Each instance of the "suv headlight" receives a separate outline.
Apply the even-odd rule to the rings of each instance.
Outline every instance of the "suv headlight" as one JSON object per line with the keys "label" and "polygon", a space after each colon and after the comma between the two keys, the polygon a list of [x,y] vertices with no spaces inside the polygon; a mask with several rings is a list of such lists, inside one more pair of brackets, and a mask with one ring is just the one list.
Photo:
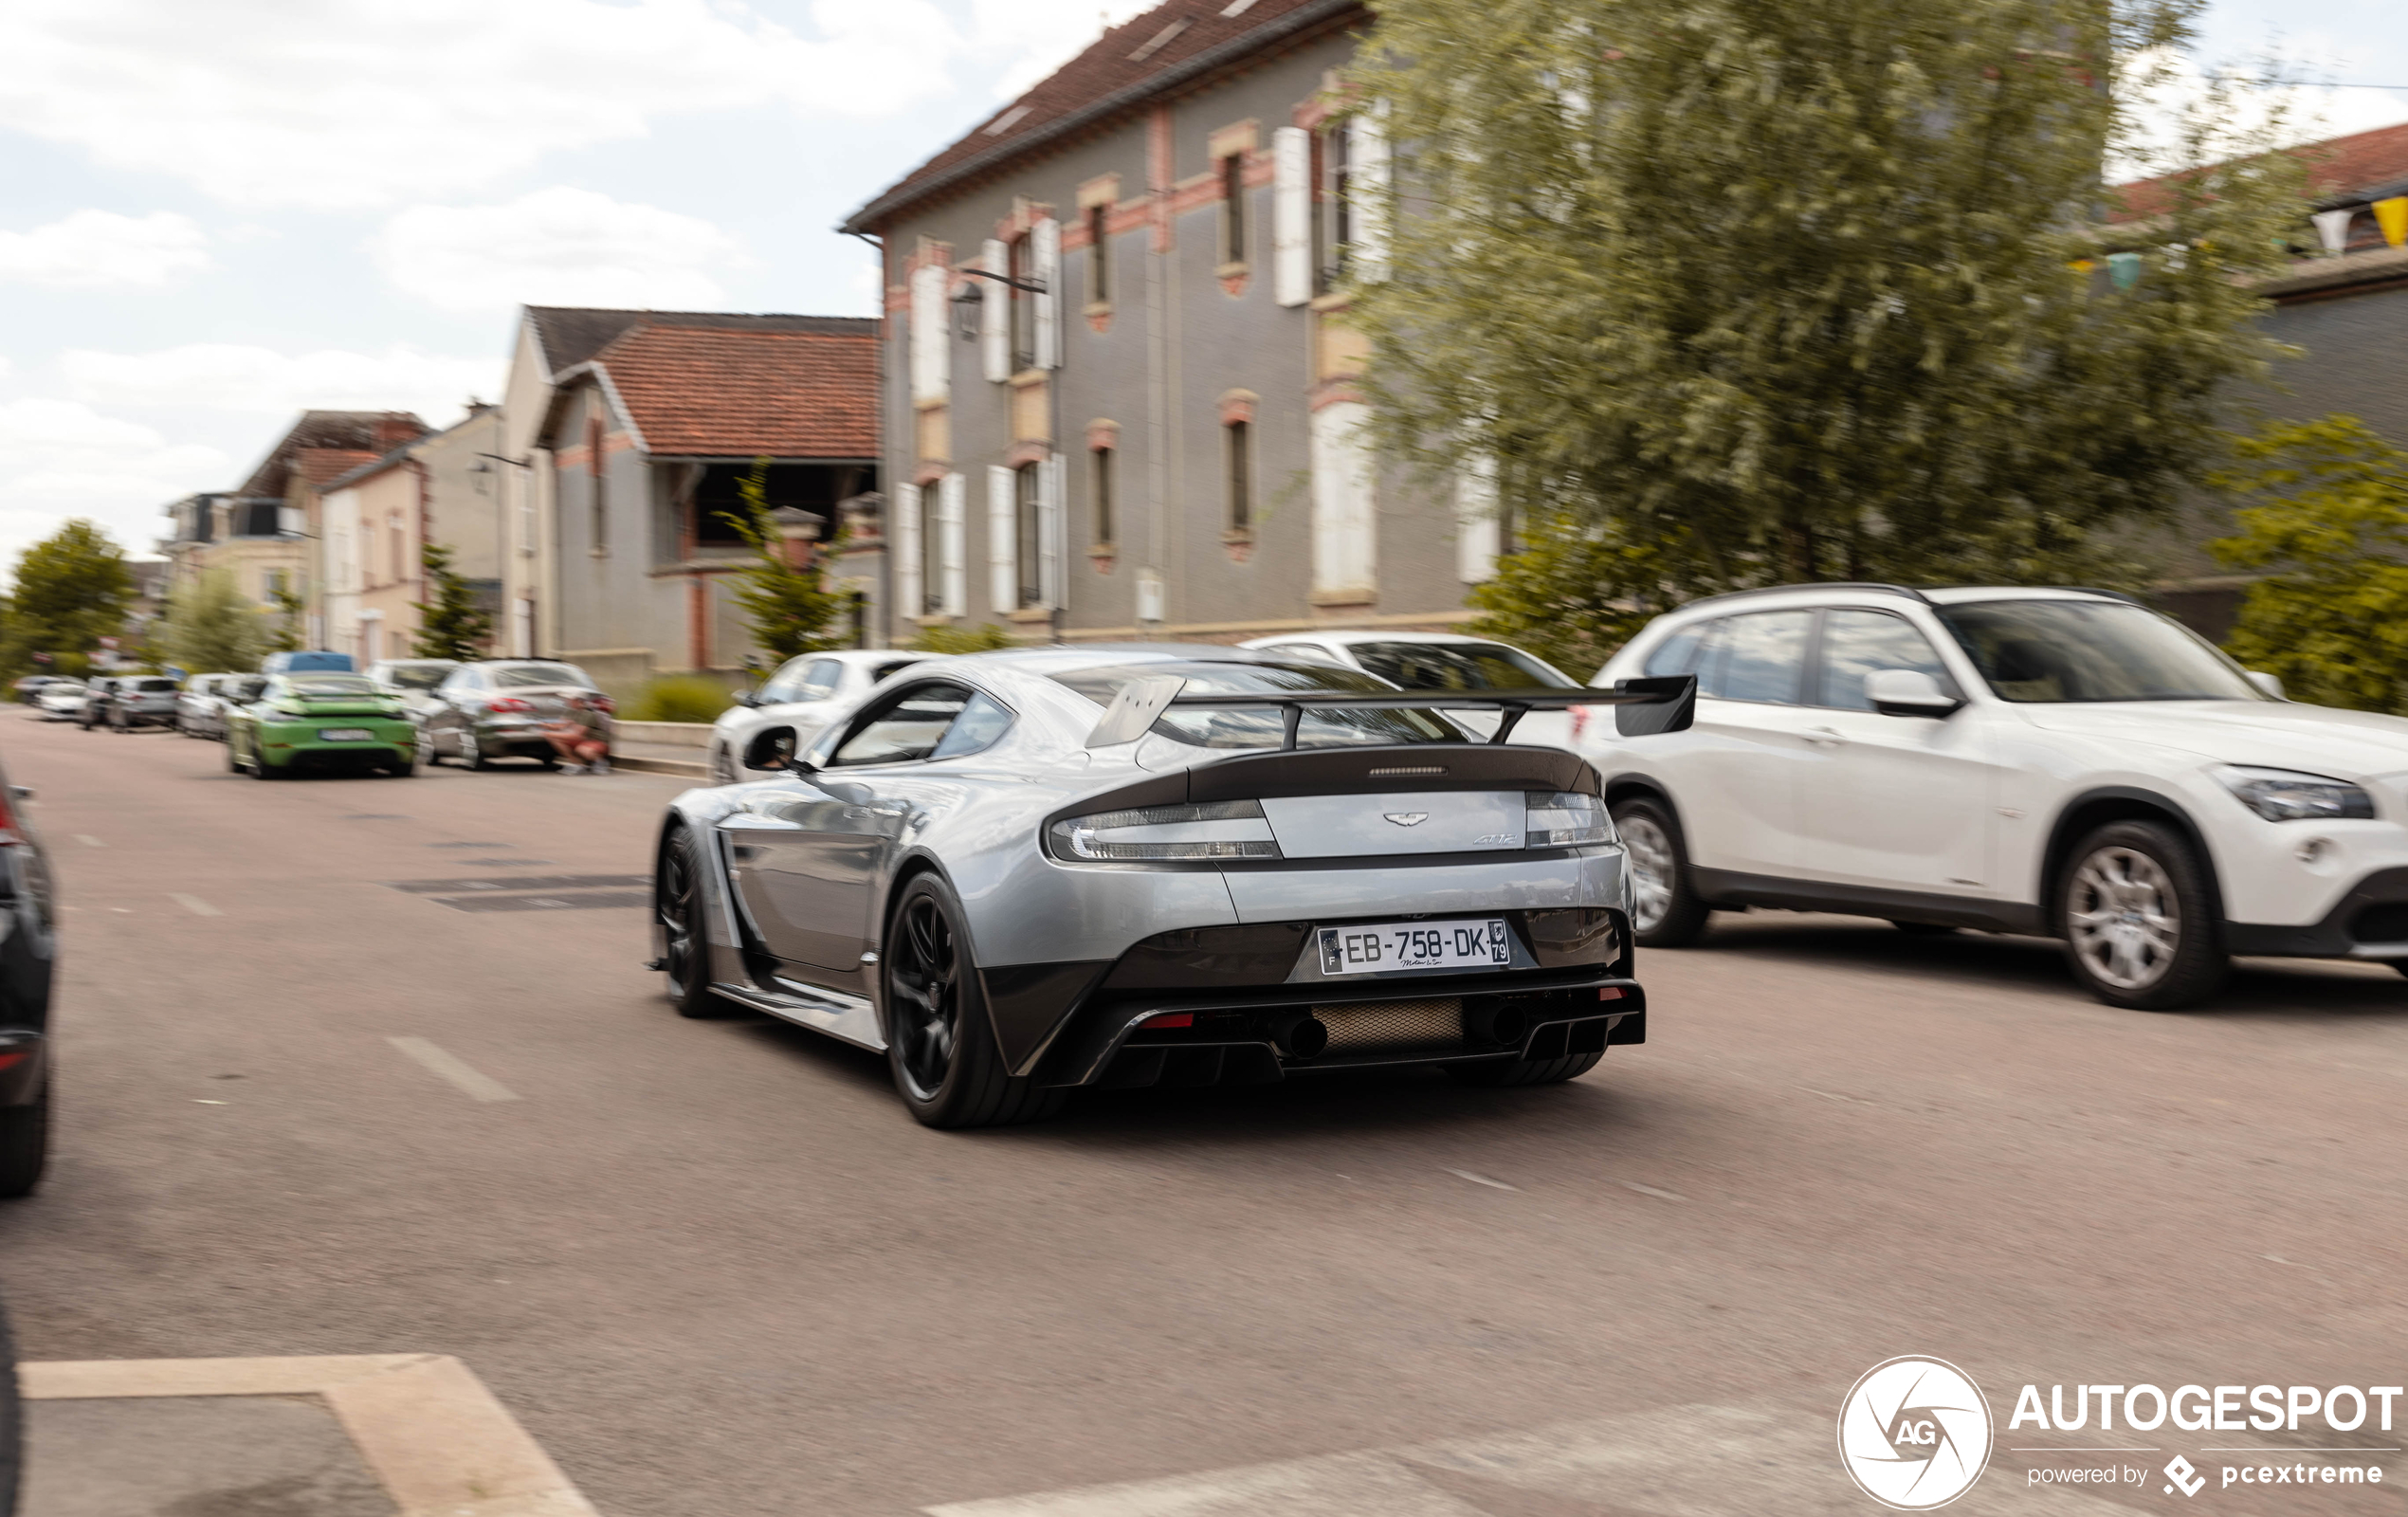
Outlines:
{"label": "suv headlight", "polygon": [[1525,793],[1526,814],[1524,847],[1535,848],[1614,842],[1617,840],[1612,821],[1599,797],[1578,793]]}
{"label": "suv headlight", "polygon": [[1055,821],[1049,831],[1050,850],[1057,858],[1082,862],[1151,860],[1275,859],[1283,857],[1262,807],[1256,800],[1163,806],[1112,812]]}
{"label": "suv headlight", "polygon": [[2245,805],[2265,820],[2277,822],[2307,819],[2371,818],[2376,814],[2370,794],[2356,784],[2325,777],[2284,770],[2248,766],[2222,766],[2216,771],[2217,778]]}

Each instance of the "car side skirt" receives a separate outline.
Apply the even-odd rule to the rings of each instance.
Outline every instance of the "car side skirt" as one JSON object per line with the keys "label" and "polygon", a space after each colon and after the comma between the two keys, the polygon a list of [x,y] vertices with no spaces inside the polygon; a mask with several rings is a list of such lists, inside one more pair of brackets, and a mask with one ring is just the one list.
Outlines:
{"label": "car side skirt", "polygon": [[1874,917],[2016,934],[2048,935],[2050,931],[2038,905],[1828,882],[1806,881],[1693,867],[1689,872],[1698,896],[1718,909],[1749,906]]}

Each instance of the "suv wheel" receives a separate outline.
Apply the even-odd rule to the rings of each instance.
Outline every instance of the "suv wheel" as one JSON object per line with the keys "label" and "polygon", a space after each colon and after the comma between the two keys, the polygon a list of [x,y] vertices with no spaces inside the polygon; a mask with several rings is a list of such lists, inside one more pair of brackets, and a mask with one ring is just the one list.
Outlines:
{"label": "suv wheel", "polygon": [[1677,947],[1692,944],[1703,936],[1711,909],[1694,892],[1682,832],[1668,804],[1653,796],[1641,795],[1613,805],[1610,812],[1623,841],[1627,865],[1632,873],[1633,934],[1640,946]]}
{"label": "suv wheel", "polygon": [[2077,978],[2101,1001],[2131,1009],[2168,1010],[2196,1004],[2221,986],[2230,966],[2219,945],[2204,868],[2188,842],[2162,823],[2122,820],[2094,830],[2072,850],[2057,884],[2055,923]]}

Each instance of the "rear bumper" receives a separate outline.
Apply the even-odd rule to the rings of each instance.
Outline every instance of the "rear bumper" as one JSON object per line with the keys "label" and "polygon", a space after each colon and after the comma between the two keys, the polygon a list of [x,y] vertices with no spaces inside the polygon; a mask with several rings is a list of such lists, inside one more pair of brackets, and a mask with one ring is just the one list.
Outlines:
{"label": "rear bumper", "polygon": [[0,1107],[28,1106],[38,1100],[46,1082],[47,1040],[44,1032],[27,1029],[0,1029]]}
{"label": "rear bumper", "polygon": [[2224,946],[2229,953],[2245,956],[2337,958],[2380,960],[2408,960],[2408,867],[2380,869],[2362,877],[2318,923],[2294,925],[2228,922],[2223,924]]}

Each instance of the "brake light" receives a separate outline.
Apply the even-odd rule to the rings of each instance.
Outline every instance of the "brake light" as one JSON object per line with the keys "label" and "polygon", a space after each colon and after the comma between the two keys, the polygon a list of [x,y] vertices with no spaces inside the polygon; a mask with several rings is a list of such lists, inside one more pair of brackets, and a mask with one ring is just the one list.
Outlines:
{"label": "brake light", "polygon": [[1193,1013],[1166,1013],[1148,1017],[1139,1025],[1143,1029],[1192,1028],[1195,1020]]}
{"label": "brake light", "polygon": [[8,787],[0,785],[0,847],[16,846],[23,841],[17,830]]}
{"label": "brake light", "polygon": [[520,698],[508,697],[498,697],[487,703],[487,710],[495,712],[530,713],[535,709],[531,703]]}

